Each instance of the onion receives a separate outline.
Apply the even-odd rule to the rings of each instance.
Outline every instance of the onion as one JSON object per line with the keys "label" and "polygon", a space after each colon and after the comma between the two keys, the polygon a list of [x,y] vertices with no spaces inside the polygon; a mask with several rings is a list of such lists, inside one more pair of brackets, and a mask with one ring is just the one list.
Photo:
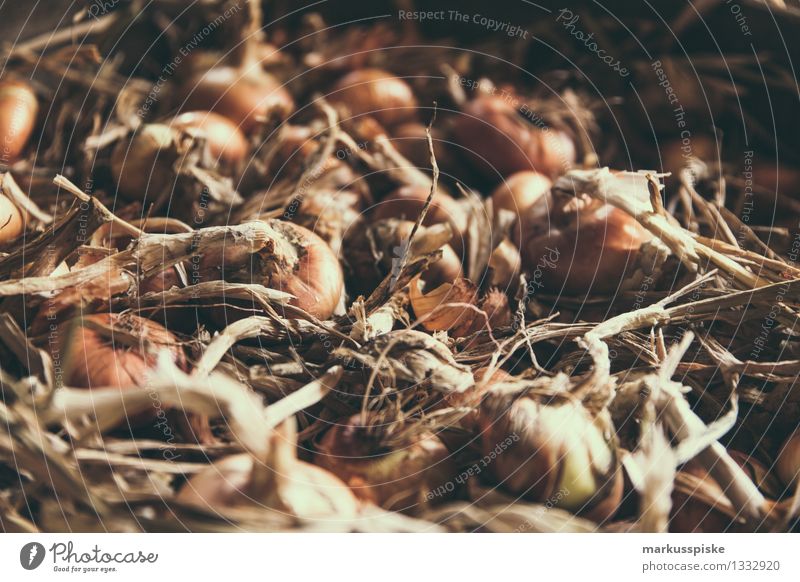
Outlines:
{"label": "onion", "polygon": [[18,160],[20,155],[26,147],[35,127],[38,110],[38,100],[33,90],[28,83],[20,80],[6,79],[0,81],[0,163],[11,165]]}
{"label": "onion", "polygon": [[230,167],[236,167],[245,161],[248,151],[248,143],[239,128],[228,119],[214,112],[202,111],[193,111],[180,114],[169,122],[169,126],[184,130],[200,130],[205,136],[209,152],[213,158]]}
{"label": "onion", "polygon": [[552,183],[548,177],[535,171],[522,171],[511,175],[500,184],[491,195],[495,210],[502,209],[514,212],[516,216],[524,213],[532,206],[541,200],[550,190]]}
{"label": "onion", "polygon": [[276,436],[270,439],[270,449],[265,463],[256,460],[248,453],[230,456],[213,464],[187,481],[177,494],[177,501],[219,511],[226,508],[249,507],[262,507],[304,519],[334,518],[344,520],[352,518],[357,514],[358,504],[353,494],[342,481],[324,469],[296,459],[294,431],[278,431]]}
{"label": "onion", "polygon": [[227,117],[246,134],[273,115],[284,120],[296,109],[293,98],[281,82],[274,76],[264,71],[264,57],[261,28],[263,24],[260,3],[256,0],[248,0],[247,5],[248,22],[242,27],[239,42],[235,50],[224,58],[228,61],[209,67],[205,59],[199,56],[190,74],[183,78],[179,78],[173,86],[178,107],[182,110],[212,111]]}
{"label": "onion", "polygon": [[10,242],[18,238],[24,232],[24,218],[18,207],[4,194],[0,193],[0,245]]}
{"label": "onion", "polygon": [[450,283],[460,277],[462,272],[461,260],[449,244],[444,243],[450,239],[450,228],[439,225],[432,227],[420,227],[409,248],[409,239],[414,223],[410,221],[394,219],[388,219],[369,224],[362,220],[356,223],[346,234],[344,241],[344,254],[348,268],[348,290],[352,293],[369,295],[385,277],[391,274],[397,275],[400,262],[406,253],[413,257],[441,249],[442,256],[419,275],[428,287],[434,288],[446,283]]}
{"label": "onion", "polygon": [[[420,186],[403,186],[388,195],[372,209],[371,215],[373,219],[378,220],[393,218],[405,219],[414,222],[419,216],[430,193],[430,189]],[[451,226],[454,234],[450,244],[457,253],[461,252],[466,244],[464,240],[467,227],[467,215],[459,203],[443,191],[437,191],[428,209],[423,225],[431,225],[445,223]]]}
{"label": "onion", "polygon": [[621,500],[623,479],[613,441],[606,437],[596,418],[592,418],[581,403],[571,399],[561,402],[541,403],[529,396],[511,399],[489,393],[481,405],[479,423],[484,454],[492,459],[489,469],[499,486],[513,494],[575,512],[599,522],[605,521],[615,514]]}
{"label": "onion", "polygon": [[533,170],[553,178],[563,173],[575,162],[576,153],[574,144],[564,131],[550,128],[542,129],[526,118],[515,107],[512,101],[500,96],[482,95],[464,104],[462,116],[457,119],[452,128],[455,139],[469,152],[469,158],[488,178],[507,177],[517,172]]}
{"label": "onion", "polygon": [[[326,319],[332,315],[339,302],[344,286],[342,269],[336,256],[327,244],[318,236],[304,227],[275,219],[262,221],[271,232],[272,239],[266,247],[253,255],[243,263],[240,256],[219,265],[220,256],[209,254],[204,256],[201,264],[204,271],[230,282],[256,283],[294,295],[290,303],[317,318]],[[241,310],[226,310],[226,317],[239,320]]]}
{"label": "onion", "polygon": [[717,533],[743,531],[736,522],[736,512],[725,495],[722,489],[706,470],[694,461],[689,461],[676,475],[672,498],[672,508],[669,525],[669,532],[686,533]]}
{"label": "onion", "polygon": [[385,71],[367,68],[354,71],[341,78],[328,97],[330,101],[346,108],[352,116],[371,115],[381,124],[388,127],[413,120],[416,115],[417,103],[411,88],[405,81]]}
{"label": "onion", "polygon": [[132,135],[130,139],[118,142],[111,154],[111,170],[116,183],[118,193],[126,200],[144,203],[158,201],[168,194],[175,180],[173,167],[178,158],[175,131],[167,125],[159,124],[148,124],[143,126]]}
{"label": "onion", "polygon": [[800,475],[800,431],[795,431],[786,441],[781,448],[776,461],[775,470],[778,476],[784,484],[794,490],[797,486]]}
{"label": "onion", "polygon": [[579,203],[577,209],[557,206],[551,197],[547,197],[532,206],[522,218],[520,234],[522,238],[520,245],[523,269],[529,276],[530,283],[549,292],[581,295],[591,293],[614,293],[628,270],[635,265],[638,251],[642,243],[650,239],[650,234],[630,215],[614,207],[597,202]]}
{"label": "onion", "polygon": [[328,430],[317,447],[314,463],[331,471],[345,482],[359,499],[377,504],[385,509],[406,512],[413,512],[432,499],[431,492],[451,481],[456,474],[456,467],[446,447],[438,437],[429,432],[419,434],[406,446],[385,447],[372,428],[363,424],[360,415],[356,415]]}
{"label": "onion", "polygon": [[278,79],[266,72],[257,63],[240,66],[218,66],[207,71],[197,72],[178,88],[178,97],[181,109],[188,110],[210,110],[226,117],[239,126],[242,132],[247,133],[251,131],[271,114],[276,114],[282,119],[287,118],[294,110],[294,102],[290,94]]}
{"label": "onion", "polygon": [[[76,320],[70,332],[65,325],[60,327],[60,343],[65,363],[63,380],[66,385],[77,388],[99,388],[116,387],[121,389],[146,388],[149,374],[156,367],[158,351],[167,349],[177,367],[186,370],[187,366],[185,355],[176,337],[161,325],[131,314],[99,313]],[[127,424],[133,427],[151,424],[160,411],[154,407],[152,411],[137,414],[127,418]],[[210,433],[205,433],[207,426],[203,426],[202,421],[197,427],[200,438],[210,437]]]}

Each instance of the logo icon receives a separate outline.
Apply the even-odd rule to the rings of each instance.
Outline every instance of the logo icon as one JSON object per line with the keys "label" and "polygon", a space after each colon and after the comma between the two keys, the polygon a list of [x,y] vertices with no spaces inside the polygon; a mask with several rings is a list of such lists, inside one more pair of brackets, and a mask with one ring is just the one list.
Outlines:
{"label": "logo icon", "polygon": [[37,542],[30,542],[23,546],[20,552],[20,562],[23,568],[27,570],[33,570],[40,566],[44,559],[46,552],[44,546]]}

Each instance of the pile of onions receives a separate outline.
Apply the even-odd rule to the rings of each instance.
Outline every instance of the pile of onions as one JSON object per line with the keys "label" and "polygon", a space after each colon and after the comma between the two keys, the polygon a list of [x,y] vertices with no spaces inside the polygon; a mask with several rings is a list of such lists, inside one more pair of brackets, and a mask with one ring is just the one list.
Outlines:
{"label": "pile of onions", "polygon": [[0,164],[11,165],[17,161],[27,145],[32,135],[36,124],[38,111],[38,100],[31,86],[25,81],[7,78],[0,81]]}
{"label": "pile of onions", "polygon": [[607,435],[596,418],[591,417],[582,404],[570,398],[559,402],[542,403],[529,396],[512,399],[489,392],[481,404],[479,422],[483,452],[493,458],[489,470],[498,485],[510,493],[541,503],[549,503],[599,522],[612,518],[619,505],[623,490],[623,478],[612,437]]}
{"label": "pile of onions", "polygon": [[652,236],[635,219],[623,211],[601,202],[572,199],[568,202],[553,196],[545,196],[530,207],[520,220],[520,228],[514,231],[521,239],[517,241],[521,251],[523,271],[528,274],[530,283],[553,294],[583,295],[590,293],[614,293],[629,270],[635,267],[639,249]]}
{"label": "pile of onions", "polygon": [[436,435],[426,432],[418,435],[405,445],[388,448],[382,444],[380,436],[375,436],[375,428],[363,423],[360,415],[356,415],[330,428],[318,445],[314,461],[318,465],[327,469],[343,480],[359,499],[374,503],[388,510],[412,513],[434,498],[429,494],[451,481],[456,474],[456,467],[446,447]]}
{"label": "pile of onions", "polygon": [[327,97],[331,102],[347,109],[352,117],[371,115],[383,126],[388,127],[415,120],[417,103],[411,88],[405,81],[385,71],[378,69],[366,68],[356,70],[341,78]]}
{"label": "pile of onions", "polygon": [[[178,501],[216,512],[231,508],[264,508],[303,519],[331,519],[344,520],[354,518],[358,511],[358,502],[345,484],[329,472],[317,466],[298,460],[295,455],[295,429],[279,428],[270,440],[266,459],[262,461],[247,453],[230,456],[209,466],[186,482],[176,495]],[[292,425],[295,419],[291,419],[283,425]]]}
{"label": "pile of onions", "polygon": [[547,176],[553,177],[562,174],[574,164],[576,155],[574,142],[565,132],[556,129],[539,127],[529,119],[514,105],[514,101],[500,95],[481,95],[463,105],[462,115],[458,117],[452,127],[452,132],[456,141],[466,149],[470,160],[477,165],[482,172],[495,181],[500,177],[507,177],[516,172],[534,170]]}

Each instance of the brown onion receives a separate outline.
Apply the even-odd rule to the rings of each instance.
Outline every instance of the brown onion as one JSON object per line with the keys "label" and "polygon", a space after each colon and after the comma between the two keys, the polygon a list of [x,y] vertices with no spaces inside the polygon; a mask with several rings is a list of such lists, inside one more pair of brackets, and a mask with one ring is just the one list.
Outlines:
{"label": "brown onion", "polygon": [[615,514],[621,500],[623,480],[614,444],[580,402],[570,399],[559,402],[540,403],[532,397],[512,398],[489,393],[481,405],[479,422],[484,455],[490,458],[489,469],[499,486],[513,494],[575,512],[599,522],[605,521]]}
{"label": "brown onion", "polygon": [[547,197],[530,208],[521,221],[521,252],[523,269],[528,275],[529,283],[548,292],[578,295],[588,294],[590,290],[596,293],[614,293],[629,269],[635,266],[638,252],[642,243],[650,239],[651,235],[630,215],[614,207],[597,202],[579,203],[577,208],[563,206],[561,201],[555,202],[552,197]]}
{"label": "brown onion", "polygon": [[[146,351],[145,342],[152,344],[155,349],[167,349],[172,356],[175,364],[186,370],[185,356],[174,335],[156,323],[131,314],[101,313],[82,317],[66,345],[69,364],[64,380],[69,386],[86,388],[101,387],[128,387],[142,385],[146,380],[147,372],[156,365],[156,353]],[[114,331],[120,334],[115,340]],[[108,328],[108,334],[104,333],[103,328]],[[137,343],[130,343],[134,337]]]}
{"label": "brown onion", "polygon": [[680,533],[716,533],[746,531],[736,520],[737,512],[725,495],[722,489],[708,472],[695,461],[689,461],[676,475],[672,498],[672,510],[670,516],[669,531]]}
{"label": "brown onion", "polygon": [[491,195],[495,210],[502,209],[513,212],[517,216],[524,213],[532,206],[541,200],[550,190],[552,183],[548,177],[535,171],[522,171],[511,175],[500,184]]}
{"label": "brown onion", "polygon": [[295,105],[291,95],[277,78],[264,70],[265,60],[280,54],[267,48],[271,55],[265,55],[265,42],[262,28],[264,24],[261,3],[255,0],[249,0],[242,14],[246,19],[238,25],[238,41],[231,52],[227,53],[211,66],[206,55],[214,53],[198,53],[190,61],[190,74],[178,78],[173,86],[178,107],[182,110],[213,111],[227,117],[246,134],[271,117],[285,119],[294,111]]}
{"label": "brown onion", "polygon": [[[430,189],[420,186],[403,186],[389,194],[374,207],[371,212],[372,217],[376,220],[395,218],[416,221],[421,212],[430,193]],[[442,191],[437,191],[428,209],[425,219],[422,224],[426,226],[435,224],[446,223],[452,227],[454,237],[449,243],[458,254],[464,249],[464,241],[467,225],[467,216],[463,208],[450,196]]]}
{"label": "brown onion", "polygon": [[512,100],[496,95],[482,95],[464,104],[463,113],[454,123],[452,129],[455,139],[467,150],[469,159],[477,164],[478,168],[490,178],[507,177],[516,172],[534,170],[547,176],[554,177],[564,173],[575,161],[576,154],[574,144],[569,136],[562,131],[547,127],[541,128],[525,117]]}
{"label": "brown onion", "polygon": [[184,130],[200,130],[205,136],[209,152],[214,159],[220,161],[224,164],[232,167],[236,167],[245,160],[248,152],[248,144],[240,129],[227,118],[214,112],[204,111],[192,111],[178,115],[169,122],[169,126]]}
{"label": "brown onion", "polygon": [[381,439],[373,435],[369,427],[362,425],[361,415],[356,415],[329,429],[318,445],[314,463],[329,470],[343,480],[358,498],[379,505],[385,509],[406,512],[414,512],[427,502],[434,501],[431,492],[450,482],[456,474],[456,467],[446,447],[438,437],[428,432],[418,435],[408,445],[387,448],[381,444]]}
{"label": "brown onion", "polygon": [[[205,255],[201,262],[203,270],[210,273],[216,272],[216,276],[230,282],[256,283],[294,295],[290,303],[317,318],[326,319],[332,315],[340,300],[344,286],[342,269],[336,256],[327,244],[318,236],[304,227],[289,222],[277,220],[261,221],[272,234],[269,244],[262,250],[249,257],[243,262],[241,257],[221,261],[219,256],[212,254]],[[226,317],[239,318],[236,314],[239,310],[227,310]]]}
{"label": "brown onion", "polygon": [[17,161],[27,145],[35,127],[38,110],[38,100],[33,90],[28,83],[20,80],[4,79],[0,83],[0,163],[10,165]]}
{"label": "brown onion", "polygon": [[218,66],[206,71],[197,71],[177,88],[180,108],[184,110],[210,110],[226,117],[239,126],[242,132],[248,133],[271,114],[277,114],[281,119],[285,119],[293,112],[295,107],[293,99],[282,83],[272,75],[263,71],[259,64],[249,64],[245,66]]}
{"label": "brown onion", "polygon": [[24,218],[18,207],[4,194],[0,193],[0,246],[16,239],[23,233],[24,227]]}
{"label": "brown onion", "polygon": [[[76,320],[71,331],[65,326],[59,326],[60,344],[65,363],[63,381],[68,386],[79,388],[99,388],[116,387],[122,389],[138,387],[146,388],[148,376],[157,364],[157,351],[167,349],[177,367],[186,370],[187,366],[185,355],[176,337],[161,325],[131,314],[99,313]],[[152,412],[136,414],[126,420],[132,427],[150,423],[159,411],[154,408]]]}
{"label": "brown onion", "polygon": [[120,195],[127,200],[145,203],[158,201],[168,194],[175,179],[173,167],[178,158],[176,146],[176,132],[168,126],[161,124],[148,124],[141,127],[127,140],[121,140],[112,151],[111,160],[111,169]]}
{"label": "brown onion", "polygon": [[353,71],[340,79],[328,97],[331,102],[344,106],[352,116],[371,115],[381,124],[388,127],[413,120],[416,115],[417,103],[411,88],[405,81],[383,70],[366,68]]}
{"label": "brown onion", "polygon": [[362,220],[354,224],[346,234],[343,245],[345,262],[348,268],[347,288],[351,293],[368,295],[389,275],[397,275],[403,257],[407,255],[409,259],[414,256],[431,252],[439,248],[442,254],[439,259],[428,265],[427,269],[420,274],[420,278],[431,289],[446,283],[451,283],[462,274],[461,260],[449,244],[443,244],[450,231],[442,229],[441,225],[434,227],[420,227],[409,248],[409,239],[414,223],[410,221],[394,219],[387,219],[368,224]]}

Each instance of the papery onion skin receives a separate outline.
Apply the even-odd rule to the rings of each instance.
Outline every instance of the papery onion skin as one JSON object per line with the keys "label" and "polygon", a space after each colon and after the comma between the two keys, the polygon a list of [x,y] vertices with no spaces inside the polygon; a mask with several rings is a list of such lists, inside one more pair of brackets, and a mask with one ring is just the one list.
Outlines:
{"label": "papery onion skin", "polygon": [[248,144],[244,135],[234,123],[222,115],[208,111],[190,111],[178,115],[169,122],[169,126],[184,130],[190,129],[199,130],[204,133],[210,154],[214,160],[218,160],[230,167],[236,167],[245,161],[248,151]]}
{"label": "papery onion skin", "polygon": [[555,209],[548,214],[544,207],[553,208],[552,202],[543,200],[529,209],[522,222],[522,240],[520,244],[523,270],[537,286],[553,294],[585,295],[590,292],[608,294],[615,292],[628,271],[635,266],[639,248],[652,237],[636,220],[623,211],[608,205],[592,204],[587,208],[571,213],[565,213]]}
{"label": "papery onion skin", "polygon": [[38,110],[38,100],[31,86],[22,80],[6,79],[0,81],[0,163],[10,165],[17,161],[29,142],[35,128]]}
{"label": "papery onion skin", "polygon": [[439,438],[430,433],[421,434],[413,443],[392,451],[372,450],[360,424],[360,414],[329,429],[318,445],[314,461],[318,465],[327,469],[342,479],[359,499],[377,504],[385,509],[407,513],[414,513],[427,503],[442,501],[450,497],[451,490],[440,496],[431,495],[439,487],[451,482],[458,472],[448,450]]}
{"label": "papery onion skin", "polygon": [[370,115],[383,125],[387,127],[414,120],[416,113],[417,103],[412,90],[406,81],[379,69],[368,68],[355,70],[341,78],[328,96],[329,100],[333,103],[342,105],[347,108],[352,116]]}

